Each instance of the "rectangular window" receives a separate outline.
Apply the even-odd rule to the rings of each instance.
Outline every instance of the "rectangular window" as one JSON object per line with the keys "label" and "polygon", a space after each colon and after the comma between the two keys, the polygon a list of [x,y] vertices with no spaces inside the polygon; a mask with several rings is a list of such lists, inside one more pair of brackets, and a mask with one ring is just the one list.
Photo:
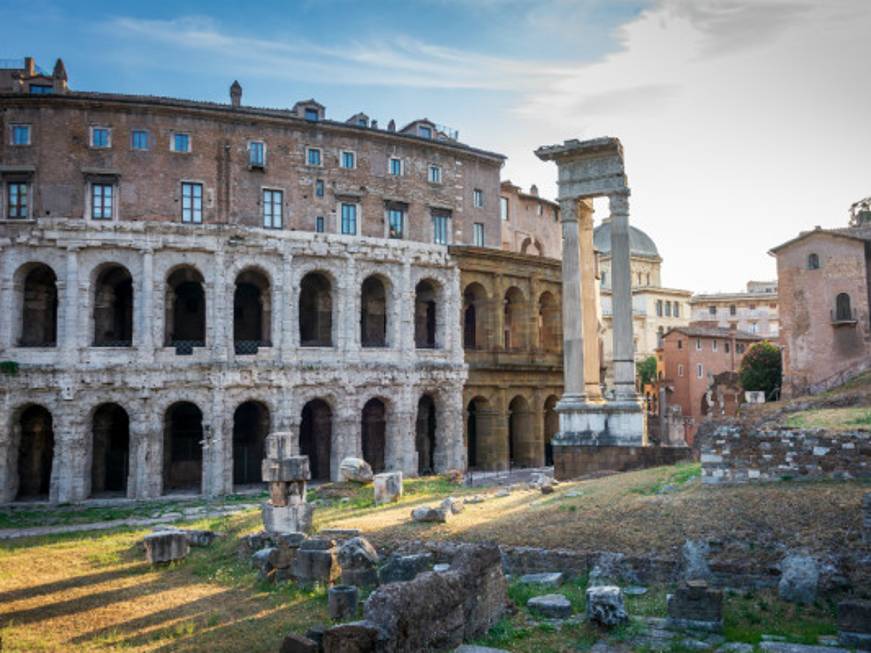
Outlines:
{"label": "rectangular window", "polygon": [[321,150],[318,148],[307,148],[307,154],[306,161],[307,165],[312,166],[321,166]]}
{"label": "rectangular window", "polygon": [[402,160],[398,158],[390,157],[388,164],[388,171],[391,176],[402,176]]}
{"label": "rectangular window", "polygon": [[729,309],[729,313],[731,316],[735,316],[736,315],[737,309],[736,305],[730,305]]}
{"label": "rectangular window", "polygon": [[29,217],[29,185],[25,182],[11,182],[7,184],[7,211],[6,216],[10,219],[25,219]]}
{"label": "rectangular window", "polygon": [[442,170],[440,166],[436,165],[429,165],[429,175],[428,179],[430,183],[437,184],[442,184]]}
{"label": "rectangular window", "polygon": [[703,365],[699,363],[698,365],[697,363],[697,371],[696,369],[698,379],[702,379],[704,375],[703,372]]}
{"label": "rectangular window", "polygon": [[279,190],[274,190],[264,189],[262,202],[263,208],[263,226],[266,228],[277,229],[281,229],[283,225],[283,192]]}
{"label": "rectangular window", "polygon": [[485,247],[484,230],[484,223],[473,223],[473,244],[478,247]]}
{"label": "rectangular window", "polygon": [[131,133],[131,148],[134,150],[149,150],[149,133],[145,130],[133,130]]}
{"label": "rectangular window", "polygon": [[419,128],[419,135],[424,138],[431,139],[432,137],[432,130],[430,127],[421,125]]}
{"label": "rectangular window", "polygon": [[203,204],[203,185],[199,183],[182,182],[182,222],[186,223],[201,224],[203,216],[202,212]]}
{"label": "rectangular window", "polygon": [[678,302],[674,302],[673,310],[673,314],[675,318],[680,317],[679,304]]}
{"label": "rectangular window", "polygon": [[736,346],[736,353],[741,354],[743,354],[745,350],[745,345],[742,343],[737,343]]}
{"label": "rectangular window", "polygon": [[433,243],[438,244],[445,245],[449,244],[449,215],[436,213],[432,215],[433,229]]}
{"label": "rectangular window", "polygon": [[400,209],[388,209],[388,234],[389,238],[402,239],[404,236],[404,211]]}
{"label": "rectangular window", "polygon": [[323,216],[317,216],[315,222],[315,231],[318,233],[325,233],[325,220]]}
{"label": "rectangular window", "polygon": [[715,315],[717,314],[717,310],[716,306],[709,306],[709,314],[711,315]]}
{"label": "rectangular window", "polygon": [[681,364],[679,364],[678,367],[678,375],[679,377],[683,377],[684,375],[684,366]]}
{"label": "rectangular window", "polygon": [[342,151],[340,158],[340,167],[346,169],[352,169],[356,168],[356,157],[354,151]]}
{"label": "rectangular window", "polygon": [[474,207],[479,208],[483,208],[484,204],[484,194],[482,190],[478,189],[473,189],[473,201]]}
{"label": "rectangular window", "polygon": [[53,86],[47,85],[30,84],[29,89],[29,93],[32,95],[47,95],[53,93]]}
{"label": "rectangular window", "polygon": [[261,168],[265,167],[265,143],[261,141],[251,141],[248,148],[249,158],[249,166]]}
{"label": "rectangular window", "polygon": [[724,345],[724,349],[725,353],[730,353],[730,348],[731,350],[730,344],[729,342],[725,342]]}
{"label": "rectangular window", "polygon": [[509,199],[505,197],[500,197],[500,216],[503,221],[507,221],[509,218]]}
{"label": "rectangular window", "polygon": [[348,235],[356,235],[357,231],[357,205],[349,203],[341,203],[341,233]]}
{"label": "rectangular window", "polygon": [[666,301],[665,304],[665,316],[667,317],[671,317],[671,302]]}
{"label": "rectangular window", "polygon": [[702,342],[701,338],[697,337],[696,340],[696,349],[697,351],[701,351],[702,349]]}
{"label": "rectangular window", "polygon": [[91,148],[109,148],[111,145],[111,134],[110,129],[103,127],[91,127]]}
{"label": "rectangular window", "polygon": [[94,220],[112,220],[113,216],[113,185],[106,183],[91,183],[91,218]]}
{"label": "rectangular window", "polygon": [[12,145],[21,146],[26,146],[31,144],[31,130],[30,125],[25,125],[17,124],[11,126],[12,132]]}
{"label": "rectangular window", "polygon": [[189,134],[185,133],[173,133],[171,141],[172,151],[179,153],[189,153],[191,150],[191,139]]}
{"label": "rectangular window", "polygon": [[682,349],[682,340],[677,340],[677,347],[678,349]]}
{"label": "rectangular window", "polygon": [[304,111],[304,116],[306,120],[314,122],[318,121],[319,117],[319,113],[318,109],[314,108],[306,108]]}
{"label": "rectangular window", "polygon": [[538,216],[541,216],[543,211],[542,206],[541,204],[538,204],[536,208],[536,212]]}
{"label": "rectangular window", "polygon": [[717,350],[718,352],[718,342],[715,338],[712,342],[712,351],[716,352]]}
{"label": "rectangular window", "polygon": [[325,185],[323,179],[318,179],[315,183],[315,193],[316,197],[320,197],[321,198],[325,196]]}
{"label": "rectangular window", "polygon": [[656,303],[656,315],[660,318],[663,314],[663,304],[662,300],[657,300]]}

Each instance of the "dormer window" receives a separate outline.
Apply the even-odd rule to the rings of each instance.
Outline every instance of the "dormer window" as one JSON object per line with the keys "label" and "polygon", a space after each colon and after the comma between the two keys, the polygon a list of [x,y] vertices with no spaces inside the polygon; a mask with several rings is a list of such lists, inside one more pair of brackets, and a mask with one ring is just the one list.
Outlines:
{"label": "dormer window", "polygon": [[359,117],[357,121],[357,125],[361,127],[366,127],[368,126],[367,121],[367,119],[363,117]]}
{"label": "dormer window", "polygon": [[309,107],[304,109],[304,118],[309,121],[316,122],[319,120],[319,112],[317,108]]}
{"label": "dormer window", "polygon": [[424,137],[422,138],[432,139],[432,128],[428,126],[420,125],[418,129],[419,136]]}

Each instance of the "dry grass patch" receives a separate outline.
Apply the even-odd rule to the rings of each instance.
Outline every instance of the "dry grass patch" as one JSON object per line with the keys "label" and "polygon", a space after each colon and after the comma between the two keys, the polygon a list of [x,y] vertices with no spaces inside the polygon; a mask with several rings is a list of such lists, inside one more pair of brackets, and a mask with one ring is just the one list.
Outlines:
{"label": "dry grass patch", "polygon": [[833,431],[844,431],[860,429],[871,429],[871,408],[865,407],[847,407],[843,408],[829,408],[803,411],[790,415],[786,421],[787,427],[805,429],[823,429]]}

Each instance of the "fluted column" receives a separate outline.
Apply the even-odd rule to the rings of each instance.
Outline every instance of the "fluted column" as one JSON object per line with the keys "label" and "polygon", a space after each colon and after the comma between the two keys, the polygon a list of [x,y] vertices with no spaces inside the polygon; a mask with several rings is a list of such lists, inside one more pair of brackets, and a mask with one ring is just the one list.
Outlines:
{"label": "fluted column", "polygon": [[578,218],[577,211],[577,197],[560,200],[561,219],[563,234],[562,276],[562,299],[564,374],[564,398],[584,400],[584,340],[582,331],[583,315],[581,288],[581,279]]}
{"label": "fluted column", "polygon": [[618,401],[636,401],[638,397],[635,387],[635,368],[633,330],[629,230],[628,193],[609,195],[611,218],[611,264],[612,286],[612,325],[615,396]]}

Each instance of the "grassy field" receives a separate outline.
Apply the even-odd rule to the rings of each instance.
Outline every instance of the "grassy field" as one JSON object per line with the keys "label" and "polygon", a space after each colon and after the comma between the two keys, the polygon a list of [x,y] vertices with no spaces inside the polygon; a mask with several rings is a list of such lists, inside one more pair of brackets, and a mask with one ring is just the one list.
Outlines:
{"label": "grassy field", "polygon": [[807,429],[824,429],[834,431],[844,431],[860,429],[871,430],[871,407],[846,407],[844,408],[832,408],[814,409],[791,414],[786,421],[787,427]]}

